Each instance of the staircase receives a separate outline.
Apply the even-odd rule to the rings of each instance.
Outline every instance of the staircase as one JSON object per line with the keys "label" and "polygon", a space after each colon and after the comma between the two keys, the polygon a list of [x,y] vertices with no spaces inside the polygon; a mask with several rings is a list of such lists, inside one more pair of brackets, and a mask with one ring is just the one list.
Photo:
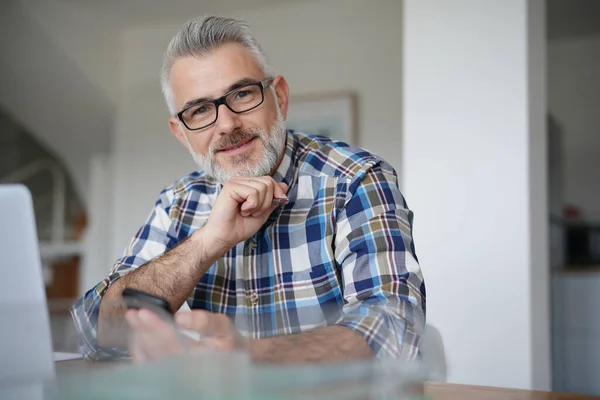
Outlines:
{"label": "staircase", "polygon": [[33,200],[41,255],[44,264],[49,265],[62,259],[80,255],[81,249],[79,240],[85,223],[85,211],[62,162],[16,122],[10,116],[7,112],[0,110],[0,183],[21,183],[27,186],[31,192]]}

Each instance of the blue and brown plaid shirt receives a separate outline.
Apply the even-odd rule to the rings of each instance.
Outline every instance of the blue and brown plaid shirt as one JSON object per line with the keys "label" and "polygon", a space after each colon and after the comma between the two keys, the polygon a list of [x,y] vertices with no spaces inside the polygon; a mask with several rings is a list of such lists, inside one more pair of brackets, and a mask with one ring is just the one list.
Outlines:
{"label": "blue and brown plaid shirt", "polygon": [[[416,356],[425,321],[425,286],[415,253],[412,235],[412,216],[399,189],[395,172],[385,161],[366,151],[324,138],[288,131],[285,156],[274,176],[275,180],[289,184],[289,203],[275,211],[261,229],[250,239],[237,245],[210,267],[189,295],[187,302],[192,309],[201,309],[229,315],[243,335],[256,338],[298,333],[333,324],[349,328],[363,336],[378,357],[411,359]],[[79,344],[85,357],[95,359],[114,355],[113,350],[98,348],[96,339],[99,308],[103,294],[116,280],[173,248],[205,223],[222,186],[196,171],[163,190],[148,219],[132,240],[107,277],[75,303],[71,311],[79,333]]]}

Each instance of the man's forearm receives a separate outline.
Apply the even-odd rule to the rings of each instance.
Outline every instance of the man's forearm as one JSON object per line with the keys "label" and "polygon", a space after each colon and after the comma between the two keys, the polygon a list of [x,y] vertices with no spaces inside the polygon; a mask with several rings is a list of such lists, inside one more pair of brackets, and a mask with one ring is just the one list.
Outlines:
{"label": "man's forearm", "polygon": [[100,304],[100,308],[98,324],[98,343],[100,347],[121,347],[126,345],[124,316],[125,306],[122,301],[122,292],[127,288],[138,290],[162,298],[168,302],[172,311],[179,309],[195,285],[206,271],[222,254],[213,250],[208,252],[200,230],[175,248],[161,256],[131,272],[114,282],[106,292]]}
{"label": "man's forearm", "polygon": [[253,359],[258,362],[285,364],[290,364],[308,362],[337,362],[372,357],[373,353],[372,349],[361,335],[347,328],[339,326],[331,326],[318,329],[314,331],[255,340],[251,341],[251,351]]}

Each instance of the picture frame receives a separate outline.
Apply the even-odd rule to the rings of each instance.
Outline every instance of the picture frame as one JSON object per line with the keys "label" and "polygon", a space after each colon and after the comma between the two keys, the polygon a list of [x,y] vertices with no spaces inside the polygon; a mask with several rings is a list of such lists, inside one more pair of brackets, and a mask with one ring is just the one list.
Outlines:
{"label": "picture frame", "polygon": [[348,91],[342,91],[298,96],[291,96],[286,123],[287,128],[310,134],[320,135],[355,146],[357,145],[357,136],[358,116],[357,97],[355,93]]}

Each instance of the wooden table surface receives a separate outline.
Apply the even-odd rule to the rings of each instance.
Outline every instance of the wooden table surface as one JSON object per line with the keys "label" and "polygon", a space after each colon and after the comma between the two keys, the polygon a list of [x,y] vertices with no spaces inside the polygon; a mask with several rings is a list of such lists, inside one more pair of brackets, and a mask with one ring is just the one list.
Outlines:
{"label": "wooden table surface", "polygon": [[[480,386],[465,385],[431,382],[426,382],[424,385],[425,396],[430,399],[437,400],[585,400],[600,399],[600,396],[589,396],[522,390]],[[120,365],[125,365],[131,363],[127,361],[113,362],[94,362],[82,360],[61,361],[55,364],[58,374],[84,370],[103,370],[113,368]]]}
{"label": "wooden table surface", "polygon": [[425,394],[435,400],[582,400],[599,399],[600,397],[575,395],[523,390],[509,389],[479,386],[461,385],[441,383],[431,383],[429,382],[425,384]]}

